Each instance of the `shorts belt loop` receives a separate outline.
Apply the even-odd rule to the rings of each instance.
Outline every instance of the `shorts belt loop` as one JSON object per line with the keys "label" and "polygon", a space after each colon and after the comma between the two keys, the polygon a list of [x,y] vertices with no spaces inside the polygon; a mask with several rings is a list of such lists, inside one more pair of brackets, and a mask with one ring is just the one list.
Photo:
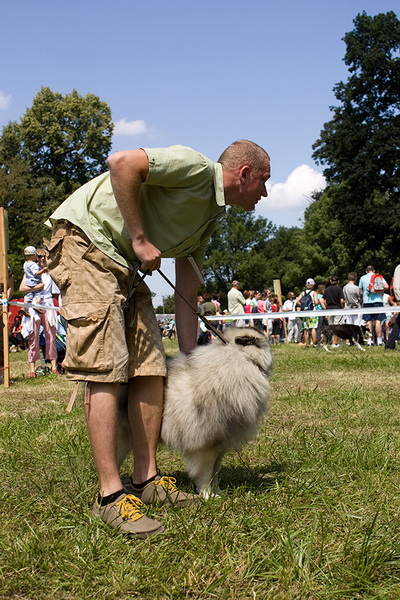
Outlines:
{"label": "shorts belt loop", "polygon": [[76,399],[77,394],[78,390],[79,382],[77,381],[76,380],[74,388],[71,395],[68,405],[66,409],[66,412],[70,413],[71,412]]}
{"label": "shorts belt loop", "polygon": [[90,381],[87,381],[85,387],[85,391],[84,402],[85,406],[90,406],[91,391],[90,387],[91,383]]}

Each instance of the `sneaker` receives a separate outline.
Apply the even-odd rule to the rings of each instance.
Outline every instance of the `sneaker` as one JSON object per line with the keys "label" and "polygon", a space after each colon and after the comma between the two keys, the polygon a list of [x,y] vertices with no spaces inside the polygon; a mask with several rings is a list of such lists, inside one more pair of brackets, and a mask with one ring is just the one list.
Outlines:
{"label": "sneaker", "polygon": [[101,518],[101,520],[112,528],[117,530],[126,535],[143,539],[164,531],[164,527],[158,521],[150,519],[141,512],[142,501],[133,495],[122,493],[114,502],[104,506],[99,505],[97,498],[93,506],[93,514]]}
{"label": "sneaker", "polygon": [[130,482],[124,485],[129,494],[133,494],[139,498],[144,504],[165,505],[171,505],[178,507],[194,504],[200,501],[200,497],[195,494],[183,492],[176,487],[176,478],[164,476],[162,477],[158,475],[155,479],[146,485],[143,490],[139,490]]}
{"label": "sneaker", "polygon": [[331,347],[334,348],[338,348],[341,346],[338,344],[332,344]]}

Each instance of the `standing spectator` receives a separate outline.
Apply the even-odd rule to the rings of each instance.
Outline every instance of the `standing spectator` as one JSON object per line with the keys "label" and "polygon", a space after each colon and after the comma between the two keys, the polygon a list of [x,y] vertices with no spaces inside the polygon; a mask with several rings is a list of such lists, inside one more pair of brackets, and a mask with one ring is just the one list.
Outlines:
{"label": "standing spectator", "polygon": [[[216,315],[220,315],[221,313],[221,306],[220,301],[221,293],[214,293],[212,296],[212,301],[215,305],[216,311]],[[223,330],[223,324],[221,320],[219,320],[216,325],[218,330],[221,331]]]}
{"label": "standing spectator", "polygon": [[[230,315],[244,314],[244,309],[245,299],[243,295],[240,291],[240,282],[236,280],[232,281],[232,286],[227,295],[228,301],[228,310]],[[232,325],[233,324],[239,327],[244,325],[244,321],[240,320],[232,321]]]}
{"label": "standing spectator", "polygon": [[211,316],[216,315],[217,311],[216,310],[216,306],[214,302],[212,302],[212,298],[211,294],[207,293],[204,293],[203,296],[204,301],[202,305],[201,304],[200,314],[203,316]]}
{"label": "standing spectator", "polygon": [[[360,301],[362,302],[363,308],[383,307],[383,293],[389,287],[386,281],[382,277],[382,290],[379,291],[371,289],[374,280],[375,268],[370,264],[366,269],[366,274],[361,277],[359,281],[360,295]],[[382,324],[386,318],[386,313],[382,311],[381,313],[368,313],[363,314],[363,320],[366,322],[371,334],[376,336],[376,344],[380,346],[383,345],[382,334]],[[370,346],[372,342],[369,337],[368,343]]]}
{"label": "standing spectator", "polygon": [[[397,316],[393,316],[391,321],[392,325],[389,335],[385,345],[385,349],[394,350],[399,336],[400,326],[400,311]],[[400,264],[396,266],[393,278],[393,294],[397,305],[400,305]]]}
{"label": "standing spectator", "polygon": [[296,317],[295,308],[296,310],[296,299],[295,295],[293,291],[288,291],[287,298],[284,303],[282,308],[282,312],[293,312],[294,315],[288,316],[287,325],[287,331],[288,335],[287,339],[288,343],[292,342],[297,343],[299,340],[299,331],[301,327],[301,320]]}
{"label": "standing spectator", "polygon": [[[271,343],[274,344],[279,344],[281,336],[282,326],[282,320],[279,318],[275,318],[270,320],[272,320]],[[270,306],[271,312],[279,312],[279,307],[278,300],[276,295],[270,295]]]}
{"label": "standing spectator", "polygon": [[[271,304],[270,300],[271,294],[271,289],[267,287],[265,287],[262,292],[264,295],[265,299],[266,311],[264,312],[270,312],[271,310]],[[265,331],[266,330],[268,330],[268,335],[271,336],[272,332],[273,319],[263,319],[263,323]]]}
{"label": "standing spectator", "polygon": [[[327,287],[322,298],[325,300],[327,310],[342,310],[345,305],[345,300],[342,288],[339,286],[340,280],[338,276],[334,275],[330,280],[331,285]],[[343,324],[345,317],[342,315],[331,315],[327,317],[329,325]],[[339,347],[339,340],[337,336],[333,334],[332,339],[332,347],[334,348]]]}
{"label": "standing spectator", "polygon": [[45,249],[41,249],[37,251],[38,264],[42,272],[41,278],[43,282],[33,287],[26,285],[25,274],[23,278],[19,289],[23,294],[29,289],[32,293],[39,290],[35,289],[41,287],[41,306],[45,309],[38,311],[31,308],[28,309],[29,315],[24,317],[22,323],[24,337],[28,337],[28,360],[30,368],[30,377],[36,377],[36,363],[40,357],[40,327],[42,324],[44,332],[46,345],[45,354],[45,358],[50,361],[53,373],[58,373],[57,364],[56,336],[57,324],[57,315],[56,311],[52,309],[46,311],[45,307],[54,307],[53,296],[59,297],[60,291],[50,276],[47,272],[47,259]]}
{"label": "standing spectator", "polygon": [[[345,308],[350,309],[361,308],[360,295],[360,289],[356,284],[357,276],[357,272],[348,272],[348,282],[343,288],[343,292],[345,300]],[[360,325],[361,321],[361,314],[356,314],[352,315],[346,315],[346,323],[349,324]]]}
{"label": "standing spectator", "polygon": [[244,311],[246,314],[250,314],[252,311],[252,302],[250,296],[250,292],[249,290],[245,290],[244,289],[243,296],[245,299],[245,303],[243,307]]}
{"label": "standing spectator", "polygon": [[[315,309],[319,311],[326,309],[326,303],[324,299],[324,293],[326,288],[325,284],[318,284],[316,292],[316,297],[317,303]],[[320,312],[318,318],[317,337],[317,341],[319,341],[323,327],[328,323],[326,319]]]}
{"label": "standing spectator", "polygon": [[215,305],[216,310],[216,314],[219,315],[221,310],[220,298],[221,294],[219,293],[215,293],[213,294],[212,295],[212,301]]}
{"label": "standing spectator", "polygon": [[[391,312],[386,312],[386,318],[384,324],[384,330],[382,333],[382,338],[386,341],[388,338],[390,326],[390,322],[391,322],[393,316]],[[383,303],[384,307],[392,306],[396,305],[392,298],[388,293],[384,293],[383,296]]]}
{"label": "standing spectator", "polygon": [[[296,299],[297,310],[313,310],[317,303],[317,298],[316,293],[314,290],[315,282],[313,278],[307,278],[305,288]],[[302,318],[302,328],[304,336],[304,346],[309,347],[312,343],[315,347],[317,344],[317,335],[316,333],[318,325],[318,316],[308,317]]]}

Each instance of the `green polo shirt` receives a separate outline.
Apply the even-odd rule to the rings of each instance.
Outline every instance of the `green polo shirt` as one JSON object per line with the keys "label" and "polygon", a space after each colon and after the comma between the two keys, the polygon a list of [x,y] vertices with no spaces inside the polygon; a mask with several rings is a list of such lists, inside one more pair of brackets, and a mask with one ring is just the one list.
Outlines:
{"label": "green polo shirt", "polygon": [[[174,258],[192,255],[196,262],[201,266],[208,241],[225,209],[222,168],[219,163],[214,163],[206,157],[190,148],[181,146],[172,146],[164,149],[143,149],[149,158],[149,172],[146,181],[141,185],[139,201],[144,225],[149,241],[161,251],[162,258]],[[124,222],[113,193],[109,171],[93,179],[81,187],[62,203],[50,217],[46,224],[53,227],[58,220],[67,220],[81,228],[98,249],[117,262],[131,269],[137,261],[132,248],[130,234]]]}

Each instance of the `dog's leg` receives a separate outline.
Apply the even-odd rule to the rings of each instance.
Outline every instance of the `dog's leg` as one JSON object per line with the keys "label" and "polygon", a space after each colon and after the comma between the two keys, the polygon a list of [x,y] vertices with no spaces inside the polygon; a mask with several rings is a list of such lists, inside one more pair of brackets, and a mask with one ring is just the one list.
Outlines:
{"label": "dog's leg", "polygon": [[221,493],[221,489],[219,487],[219,474],[221,467],[224,455],[223,451],[222,453],[221,453],[217,456],[215,461],[214,463],[213,470],[212,485],[213,495],[218,495]]}
{"label": "dog's leg", "polygon": [[[188,453],[185,455],[187,463],[187,470],[189,475],[195,482],[198,493],[207,499],[214,495],[215,495],[214,482],[214,475],[217,475],[217,487],[218,485],[218,473],[220,466],[220,461],[218,464],[219,452],[212,448],[207,448],[205,449],[200,449],[194,452]],[[222,460],[222,455],[220,460]]]}
{"label": "dog's leg", "polygon": [[357,347],[358,348],[362,351],[366,351],[365,348],[363,348],[355,338],[352,338],[352,340]]}
{"label": "dog's leg", "polygon": [[328,352],[330,353],[331,352],[328,348],[326,344],[325,343],[322,347]]}

